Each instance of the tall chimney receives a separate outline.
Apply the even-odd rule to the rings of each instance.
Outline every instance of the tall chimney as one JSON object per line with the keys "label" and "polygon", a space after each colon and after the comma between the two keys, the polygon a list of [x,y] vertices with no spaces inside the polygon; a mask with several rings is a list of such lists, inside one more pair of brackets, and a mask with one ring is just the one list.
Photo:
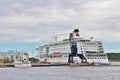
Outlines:
{"label": "tall chimney", "polygon": [[74,34],[74,38],[79,38],[80,37],[79,34],[79,29],[74,29],[73,34]]}

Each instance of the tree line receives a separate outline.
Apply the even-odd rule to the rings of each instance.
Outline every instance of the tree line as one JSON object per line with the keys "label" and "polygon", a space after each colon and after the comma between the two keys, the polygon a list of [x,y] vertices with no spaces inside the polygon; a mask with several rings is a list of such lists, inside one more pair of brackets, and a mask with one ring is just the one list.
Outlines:
{"label": "tree line", "polygon": [[120,61],[120,53],[107,53],[109,61]]}

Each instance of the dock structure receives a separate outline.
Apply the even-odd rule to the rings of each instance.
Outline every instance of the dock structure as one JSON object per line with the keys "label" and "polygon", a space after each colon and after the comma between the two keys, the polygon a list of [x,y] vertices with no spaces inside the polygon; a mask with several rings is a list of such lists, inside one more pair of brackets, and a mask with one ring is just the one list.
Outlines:
{"label": "dock structure", "polygon": [[[36,64],[32,64],[32,67],[46,67],[59,66],[68,66],[72,67],[85,66],[120,66],[120,62],[110,62],[110,64],[108,65],[98,65],[86,63],[74,63],[60,64],[52,64],[44,63],[46,64],[42,63]],[[1,65],[0,67],[3,67],[1,68],[6,67],[14,67],[14,65],[12,64],[4,64],[6,65]]]}
{"label": "dock structure", "polygon": [[56,66],[68,66],[70,64],[32,64],[32,67],[43,67]]}
{"label": "dock structure", "polygon": [[[70,64],[32,64],[32,67],[44,67],[57,66],[68,66]],[[10,67],[14,67],[14,65],[12,64],[7,64],[3,66]]]}
{"label": "dock structure", "polygon": [[70,63],[69,67],[70,66],[72,67],[85,66],[96,66],[94,64],[86,63]]}
{"label": "dock structure", "polygon": [[[79,63],[81,64],[77,63],[72,63],[60,64],[51,64],[45,63],[42,63],[38,64],[32,64],[32,67],[46,67],[59,66],[72,66],[70,67],[77,66],[93,66],[93,64],[85,63]],[[14,67],[14,65],[12,64],[5,64],[4,67]]]}

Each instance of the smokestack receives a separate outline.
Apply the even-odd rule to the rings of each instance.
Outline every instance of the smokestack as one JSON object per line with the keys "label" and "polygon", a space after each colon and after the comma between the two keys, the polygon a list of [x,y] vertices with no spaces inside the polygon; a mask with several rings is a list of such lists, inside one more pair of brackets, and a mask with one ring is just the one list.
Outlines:
{"label": "smokestack", "polygon": [[78,38],[79,36],[79,29],[74,29],[73,33],[75,38]]}
{"label": "smokestack", "polygon": [[74,32],[75,33],[79,33],[79,29],[74,29],[73,33]]}

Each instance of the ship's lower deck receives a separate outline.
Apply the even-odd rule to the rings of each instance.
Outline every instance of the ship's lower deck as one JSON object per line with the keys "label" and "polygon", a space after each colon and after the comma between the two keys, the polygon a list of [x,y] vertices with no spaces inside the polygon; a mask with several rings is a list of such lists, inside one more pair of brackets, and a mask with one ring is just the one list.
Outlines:
{"label": "ship's lower deck", "polygon": [[[42,57],[44,58],[40,58],[39,61],[42,63],[52,63],[50,64],[54,63],[67,64],[68,62],[68,57]],[[99,56],[101,57],[91,57],[93,58],[85,57],[87,58],[87,62],[90,63],[94,63],[105,64],[109,64],[108,58],[107,57],[103,57]],[[75,64],[76,63],[81,63],[82,60],[78,57],[77,56],[73,58]]]}

